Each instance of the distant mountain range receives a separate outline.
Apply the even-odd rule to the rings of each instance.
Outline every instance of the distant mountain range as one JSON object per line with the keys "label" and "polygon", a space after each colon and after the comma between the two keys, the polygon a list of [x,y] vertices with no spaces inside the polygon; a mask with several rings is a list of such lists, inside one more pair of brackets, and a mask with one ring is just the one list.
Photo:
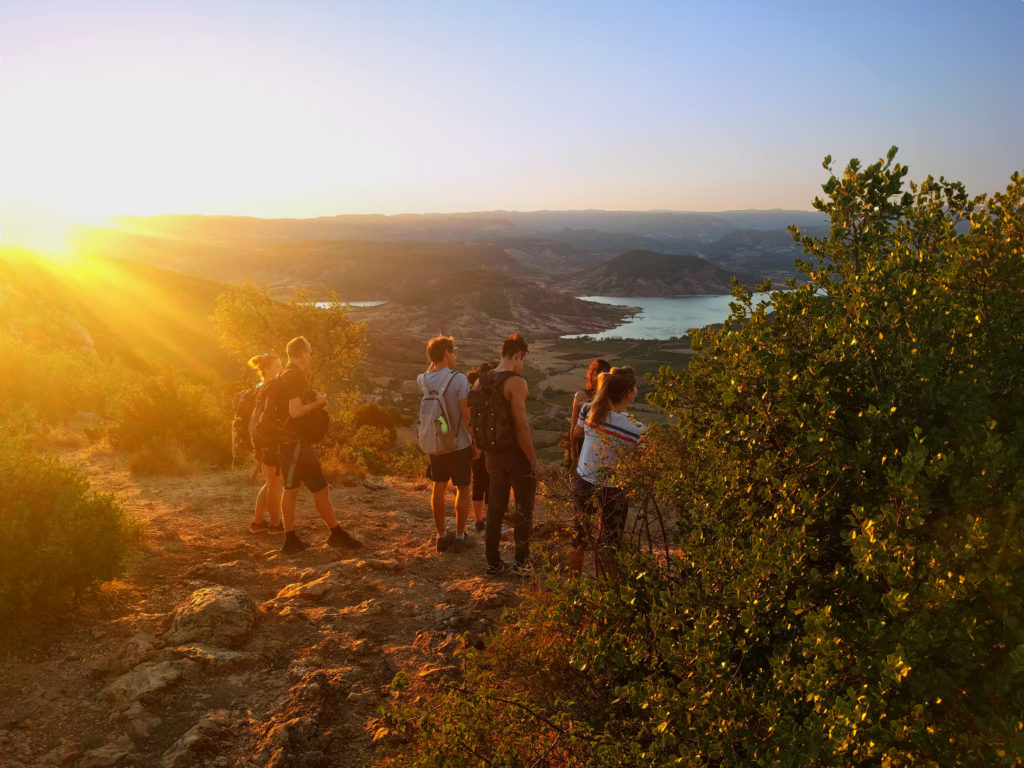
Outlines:
{"label": "distant mountain range", "polygon": [[[344,301],[386,300],[394,304],[380,315],[393,315],[397,306],[409,311],[410,322],[434,324],[451,314],[451,322],[473,324],[466,312],[444,313],[438,303],[423,299],[432,292],[465,298],[467,305],[498,323],[535,323],[560,327],[571,314],[598,324],[601,313],[589,313],[571,303],[572,295],[661,296],[728,293],[732,275],[751,287],[767,277],[778,279],[797,274],[792,263],[802,253],[784,228],[792,223],[813,234],[826,231],[825,217],[815,212],[775,210],[710,212],[550,211],[404,215],[350,215],[309,219],[264,219],[243,217],[178,215],[118,218],[107,227],[82,228],[74,243],[84,253],[131,260],[219,282],[255,281],[282,296],[301,288],[334,290]],[[498,301],[493,286],[504,286],[505,299]]]}
{"label": "distant mountain range", "polygon": [[582,272],[572,285],[586,295],[619,296],[673,296],[699,294],[725,294],[731,291],[731,273],[715,266],[707,260],[695,256],[668,254],[640,250],[635,250],[620,254],[598,268]]}

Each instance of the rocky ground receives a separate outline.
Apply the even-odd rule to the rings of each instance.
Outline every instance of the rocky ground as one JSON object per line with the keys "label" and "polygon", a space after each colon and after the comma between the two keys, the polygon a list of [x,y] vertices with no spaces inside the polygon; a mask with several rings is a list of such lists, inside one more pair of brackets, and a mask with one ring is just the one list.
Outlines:
{"label": "rocky ground", "polygon": [[454,653],[460,642],[482,643],[504,607],[514,603],[527,585],[515,579],[485,580],[482,537],[472,532],[473,545],[462,554],[435,553],[426,481],[383,478],[332,491],[342,523],[366,542],[361,550],[348,552],[325,547],[326,533],[306,492],[300,498],[296,530],[314,547],[296,556],[278,554],[281,537],[247,532],[254,492],[243,472],[211,471],[180,478],[135,478],[128,473],[123,456],[87,447],[66,457],[86,470],[95,489],[113,493],[145,529],[144,543],[121,580],[105,584],[98,594],[63,616],[36,619],[0,630],[0,764],[6,768],[54,766],[158,766],[162,768],[277,766],[361,766],[373,764],[389,738],[379,710],[394,697],[391,683],[399,671],[423,691],[459,674]]}

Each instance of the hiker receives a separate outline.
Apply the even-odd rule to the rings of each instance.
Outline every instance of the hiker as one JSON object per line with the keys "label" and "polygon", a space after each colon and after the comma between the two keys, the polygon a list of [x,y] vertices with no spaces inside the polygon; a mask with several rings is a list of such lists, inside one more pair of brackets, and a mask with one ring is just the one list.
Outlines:
{"label": "hiker", "polygon": [[[252,445],[253,451],[264,478],[264,483],[257,495],[253,518],[249,527],[251,532],[256,533],[261,532],[280,533],[284,531],[281,519],[282,476],[278,466],[277,452]],[[258,395],[258,391],[279,375],[283,368],[280,356],[270,353],[265,353],[251,358],[248,362],[248,366],[257,371],[260,381],[253,390],[253,402]],[[244,430],[247,437],[249,417],[246,417]],[[248,410],[250,418],[253,408],[249,406]],[[269,511],[269,523],[264,517]]]}
{"label": "hiker", "polygon": [[316,448],[304,425],[313,424],[318,417],[326,417],[326,393],[311,391],[306,374],[312,359],[313,348],[304,337],[300,336],[289,341],[286,348],[288,364],[280,375],[276,406],[278,415],[283,417],[283,427],[294,434],[294,438],[278,443],[279,466],[284,480],[282,511],[285,540],[280,552],[288,554],[303,551],[308,545],[300,540],[294,530],[294,521],[297,496],[302,483],[312,492],[316,508],[326,526],[331,530],[326,544],[336,547],[359,548],[362,544],[343,529],[338,522],[330,497],[330,489],[324,474]]}
{"label": "hiker", "polygon": [[[577,464],[573,495],[576,508],[574,541],[569,554],[569,571],[577,573],[581,571],[588,543],[595,545],[595,565],[600,573],[608,564],[623,536],[628,510],[628,499],[625,489],[618,487],[610,475],[622,457],[642,442],[647,428],[626,411],[637,395],[637,376],[631,367],[615,367],[598,376],[597,390],[593,399],[581,407],[572,437],[583,436],[583,444]],[[597,512],[599,529],[596,537],[590,536],[591,520]]]}
{"label": "hiker", "polygon": [[571,466],[575,467],[578,461],[584,438],[581,432],[578,437],[572,437],[579,417],[580,410],[584,404],[592,400],[596,393],[598,376],[602,373],[609,371],[612,367],[606,360],[598,358],[591,361],[586,374],[586,386],[584,390],[577,391],[574,396],[569,427],[570,434],[569,447]]}
{"label": "hiker", "polygon": [[[540,469],[526,413],[527,382],[521,375],[528,352],[527,342],[516,332],[503,341],[501,348],[501,360],[496,368],[481,375],[477,382],[473,398],[475,440],[486,454],[489,483],[485,534],[487,567],[485,573],[489,576],[497,576],[510,571],[524,576],[534,573],[529,558],[529,543],[531,538],[535,492]],[[514,530],[515,551],[513,563],[502,562],[499,547],[503,521],[509,510],[510,491],[515,493],[516,511],[510,517]]]}
{"label": "hiker", "polygon": [[[436,529],[435,548],[440,553],[450,549],[460,553],[468,544],[465,529],[470,509],[470,487],[473,459],[480,454],[469,430],[470,415],[467,400],[469,385],[466,375],[455,370],[456,348],[453,337],[439,335],[427,342],[426,351],[430,362],[426,371],[416,378],[424,396],[420,414],[420,444],[429,457],[426,475],[432,482],[431,507]],[[448,530],[446,522],[446,494],[449,481],[456,487],[455,532]]]}
{"label": "hiker", "polygon": [[[472,465],[472,508],[476,533],[482,533],[485,529],[485,515],[489,478],[486,463],[486,455],[480,450],[479,455],[474,457]],[[498,363],[494,361],[482,363],[474,370],[467,374],[468,383],[472,389],[481,375],[497,367]]]}

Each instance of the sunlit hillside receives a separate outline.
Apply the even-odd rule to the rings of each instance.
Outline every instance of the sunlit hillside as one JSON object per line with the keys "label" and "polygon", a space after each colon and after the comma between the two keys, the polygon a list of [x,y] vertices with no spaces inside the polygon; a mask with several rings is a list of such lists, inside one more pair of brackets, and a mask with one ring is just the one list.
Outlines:
{"label": "sunlit hillside", "polygon": [[115,356],[125,362],[140,365],[170,366],[207,379],[231,371],[233,366],[225,360],[208,319],[223,286],[207,280],[163,270],[135,262],[91,256],[50,259],[25,249],[0,249],[0,332],[30,346],[92,349],[101,357]]}

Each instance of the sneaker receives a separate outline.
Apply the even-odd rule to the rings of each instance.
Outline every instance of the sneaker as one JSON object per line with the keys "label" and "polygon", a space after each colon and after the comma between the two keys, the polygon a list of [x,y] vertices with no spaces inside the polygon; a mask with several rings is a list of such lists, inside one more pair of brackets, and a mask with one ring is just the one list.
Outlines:
{"label": "sneaker", "polygon": [[513,568],[512,564],[502,561],[495,565],[488,565],[485,571],[485,576],[490,577],[497,577],[502,576],[510,572]]}
{"label": "sneaker", "polygon": [[456,535],[455,539],[452,545],[452,551],[457,554],[463,552],[469,545],[471,541],[465,533]]}
{"label": "sneaker", "polygon": [[486,530],[486,525],[485,521],[475,522],[475,529],[477,533],[482,533]]}
{"label": "sneaker", "polygon": [[281,548],[280,552],[283,554],[293,554],[301,552],[308,548],[308,544],[302,541],[296,536],[292,536],[286,537],[285,541]]}
{"label": "sneaker", "polygon": [[439,553],[447,551],[453,544],[455,540],[455,534],[451,531],[446,530],[444,534],[438,534],[436,538],[436,548]]}
{"label": "sneaker", "polygon": [[362,547],[362,542],[354,538],[339,526],[332,529],[327,541],[328,546],[356,549]]}
{"label": "sneaker", "polygon": [[266,520],[262,520],[259,522],[250,522],[249,527],[250,532],[255,533],[267,532],[270,528],[269,524]]}
{"label": "sneaker", "polygon": [[279,521],[279,523],[275,525],[273,524],[269,525],[267,529],[268,533],[275,534],[280,534],[284,533],[283,523]]}
{"label": "sneaker", "polygon": [[534,575],[538,572],[533,567],[531,563],[527,562],[523,563],[516,561],[511,567],[511,571],[513,574],[526,577]]}

